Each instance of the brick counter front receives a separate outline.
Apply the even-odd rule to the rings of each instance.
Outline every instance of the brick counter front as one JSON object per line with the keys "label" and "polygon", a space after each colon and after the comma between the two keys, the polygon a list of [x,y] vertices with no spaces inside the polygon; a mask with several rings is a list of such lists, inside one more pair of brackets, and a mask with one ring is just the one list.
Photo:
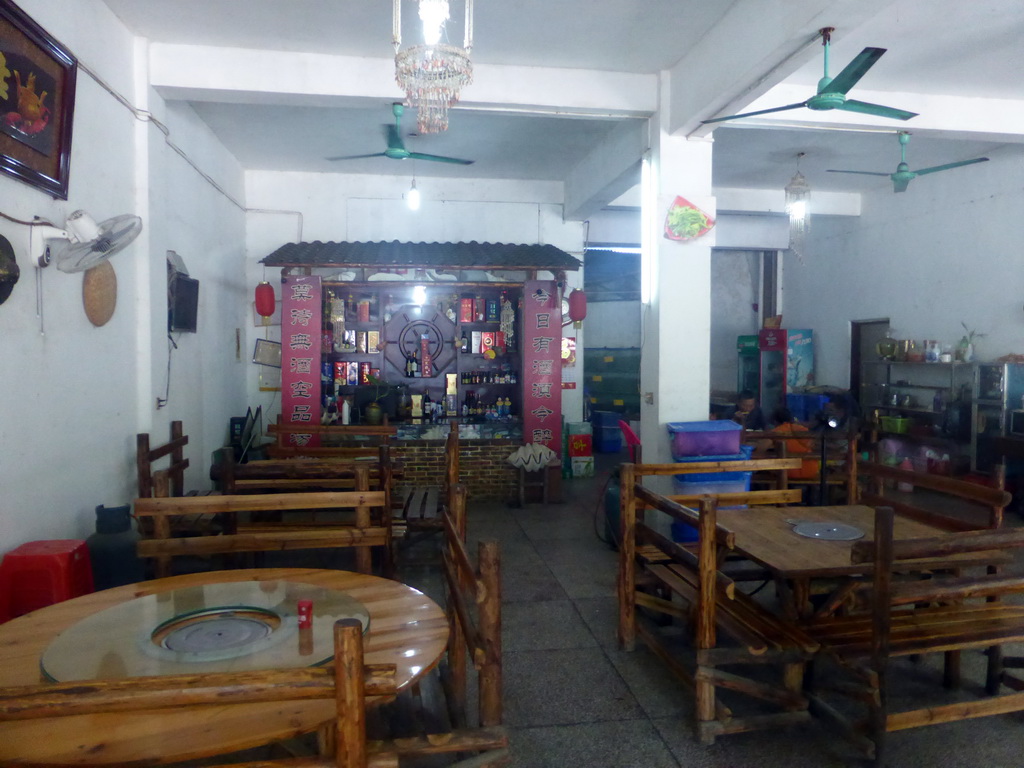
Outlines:
{"label": "brick counter front", "polygon": [[[505,440],[460,440],[460,482],[466,485],[470,504],[474,501],[492,501],[505,502],[516,497],[518,477],[516,470],[507,462],[507,458],[520,444]],[[445,472],[443,441],[403,440],[395,444],[401,458],[404,476],[400,482],[403,486],[426,485],[440,486]]]}

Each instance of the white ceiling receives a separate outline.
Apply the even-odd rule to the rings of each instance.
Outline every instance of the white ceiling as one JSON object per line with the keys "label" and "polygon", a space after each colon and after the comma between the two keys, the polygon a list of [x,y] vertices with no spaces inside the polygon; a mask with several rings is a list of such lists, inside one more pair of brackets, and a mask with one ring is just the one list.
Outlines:
{"label": "white ceiling", "polygon": [[[390,121],[390,98],[383,94],[379,102],[339,107],[307,107],[203,101],[193,106],[245,168],[251,169],[559,180],[617,125],[615,118],[565,117],[456,109],[447,133],[416,138],[414,113],[407,111],[403,128],[409,150],[474,159],[474,166],[400,161],[378,158],[330,163],[327,156],[374,152],[385,148],[382,125]],[[734,4],[734,0],[558,0],[519,0],[515,3],[477,0],[473,60],[477,63],[641,73],[653,73],[670,67],[712,30]],[[894,92],[889,106],[900,107],[899,93],[939,94],[1024,100],[1024,44],[1024,1],[1014,0],[898,0],[852,30],[837,29],[831,49],[834,75],[866,45],[890,49],[854,90]],[[383,59],[391,57],[391,3],[378,0],[104,0],[132,31],[157,42],[341,54]],[[715,130],[714,184],[727,187],[780,188],[792,175],[798,151],[807,154],[800,167],[816,189],[863,191],[888,182],[882,179],[824,172],[827,167],[893,172],[900,156],[894,133],[742,128],[733,124]],[[908,158],[912,169],[984,155],[1001,146],[954,132],[932,132],[913,137]],[[809,97],[821,72],[821,48],[814,46],[803,53],[804,63],[785,82],[805,86]],[[461,25],[453,24],[450,36],[461,42]],[[915,130],[912,121],[890,128]]]}

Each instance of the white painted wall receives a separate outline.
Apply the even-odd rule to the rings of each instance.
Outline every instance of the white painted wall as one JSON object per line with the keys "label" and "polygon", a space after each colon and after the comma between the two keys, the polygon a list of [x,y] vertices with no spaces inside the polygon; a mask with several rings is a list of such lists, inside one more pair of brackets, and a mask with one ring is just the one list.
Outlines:
{"label": "white painted wall", "polygon": [[758,300],[760,277],[760,252],[723,250],[717,248],[712,252],[711,265],[711,329],[710,368],[711,390],[735,391],[737,384],[737,368],[736,339],[739,335],[756,333],[758,326],[758,313],[753,306]]}
{"label": "white painted wall", "polygon": [[[409,211],[402,198],[411,185],[411,178],[380,176],[251,171],[246,174],[246,198],[250,208],[299,210],[304,218],[302,241],[369,241],[458,242],[463,241],[552,244],[581,259],[583,247],[583,223],[562,221],[562,187],[561,183],[431,178],[416,179],[423,198],[419,211]],[[251,214],[247,231],[248,269],[251,283],[264,278],[279,286],[278,270],[265,270],[258,262],[283,244],[297,241],[296,218],[287,215]],[[262,403],[271,418],[281,409],[277,395],[258,391],[258,366],[249,366],[248,389],[250,402]],[[582,419],[582,388],[574,390],[563,390],[563,411],[569,421]],[[247,349],[251,350],[257,335],[262,336],[263,330],[250,329]],[[570,286],[581,285],[582,271],[569,275]],[[279,340],[279,328],[273,328],[270,338]],[[582,329],[577,335],[579,345],[583,343]]]}
{"label": "white painted wall", "polygon": [[[61,224],[68,213],[81,207],[100,220],[125,212],[143,216],[145,234],[111,261],[118,278],[118,306],[110,323],[95,329],[85,317],[81,295],[82,276],[64,274],[51,267],[42,275],[46,333],[41,335],[34,293],[34,270],[28,256],[28,228],[0,219],[0,233],[12,241],[23,276],[0,312],[0,440],[6,448],[0,458],[0,553],[32,539],[85,537],[92,529],[96,504],[127,504],[135,495],[135,433],[150,426],[141,417],[156,394],[139,371],[159,367],[153,354],[165,350],[164,331],[152,319],[166,316],[165,283],[155,292],[151,283],[168,247],[189,255],[204,246],[203,258],[234,257],[211,272],[204,271],[198,252],[192,260],[209,291],[232,270],[241,276],[242,216],[222,209],[206,194],[206,184],[165,147],[155,128],[144,126],[85,74],[79,72],[68,201],[56,201],[6,176],[0,177],[0,211],[24,220],[37,215]],[[137,101],[145,98],[145,88],[139,88],[136,42],[101,1],[18,0],[23,9],[122,94]],[[152,419],[155,432],[165,435],[170,418],[182,418],[194,438],[189,450],[196,477],[204,473],[206,442],[203,416],[226,409],[220,404],[231,397],[230,372],[202,369],[202,398],[180,386],[178,402]],[[241,172],[215,140],[184,115],[168,115],[172,130],[190,150],[218,160],[216,169],[239,181]],[[175,362],[181,369],[207,362],[194,351],[180,351]],[[160,114],[163,106],[157,101],[149,105]],[[208,345],[204,335],[196,346]],[[199,405],[184,407],[185,399]]]}
{"label": "white painted wall", "polygon": [[963,333],[961,322],[987,335],[976,342],[978,358],[987,361],[1009,352],[1024,353],[1024,272],[1021,268],[1021,244],[1024,240],[1024,191],[1021,187],[1024,148],[1010,147],[992,152],[988,163],[917,178],[905,193],[897,194],[883,185],[877,193],[864,195],[862,217],[817,217],[812,223],[804,265],[786,255],[783,309],[786,327],[814,328],[818,383],[845,386],[849,381],[849,321],[889,316],[897,337],[955,343]]}

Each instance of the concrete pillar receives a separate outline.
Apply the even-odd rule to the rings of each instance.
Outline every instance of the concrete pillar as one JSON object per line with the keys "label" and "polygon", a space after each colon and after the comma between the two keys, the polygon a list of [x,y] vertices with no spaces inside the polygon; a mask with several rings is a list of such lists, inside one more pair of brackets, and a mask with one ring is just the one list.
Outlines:
{"label": "concrete pillar", "polygon": [[[686,241],[669,240],[664,236],[666,215],[678,194],[713,218],[717,215],[712,189],[712,140],[670,136],[666,131],[667,117],[663,110],[651,118],[651,150],[645,164],[642,210],[644,233],[644,267],[642,271],[643,328],[641,376],[641,425],[645,463],[671,462],[665,423],[708,419],[710,384],[710,258],[715,236],[714,229],[699,238]],[[668,85],[663,83],[663,95]]]}

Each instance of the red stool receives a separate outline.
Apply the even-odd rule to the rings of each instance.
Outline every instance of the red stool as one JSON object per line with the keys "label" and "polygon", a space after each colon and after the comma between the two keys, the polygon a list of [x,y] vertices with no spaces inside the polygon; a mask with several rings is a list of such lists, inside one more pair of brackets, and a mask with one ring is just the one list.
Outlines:
{"label": "red stool", "polygon": [[48,540],[28,542],[7,553],[0,564],[0,621],[17,617],[34,610],[94,591],[89,552],[83,540]]}

